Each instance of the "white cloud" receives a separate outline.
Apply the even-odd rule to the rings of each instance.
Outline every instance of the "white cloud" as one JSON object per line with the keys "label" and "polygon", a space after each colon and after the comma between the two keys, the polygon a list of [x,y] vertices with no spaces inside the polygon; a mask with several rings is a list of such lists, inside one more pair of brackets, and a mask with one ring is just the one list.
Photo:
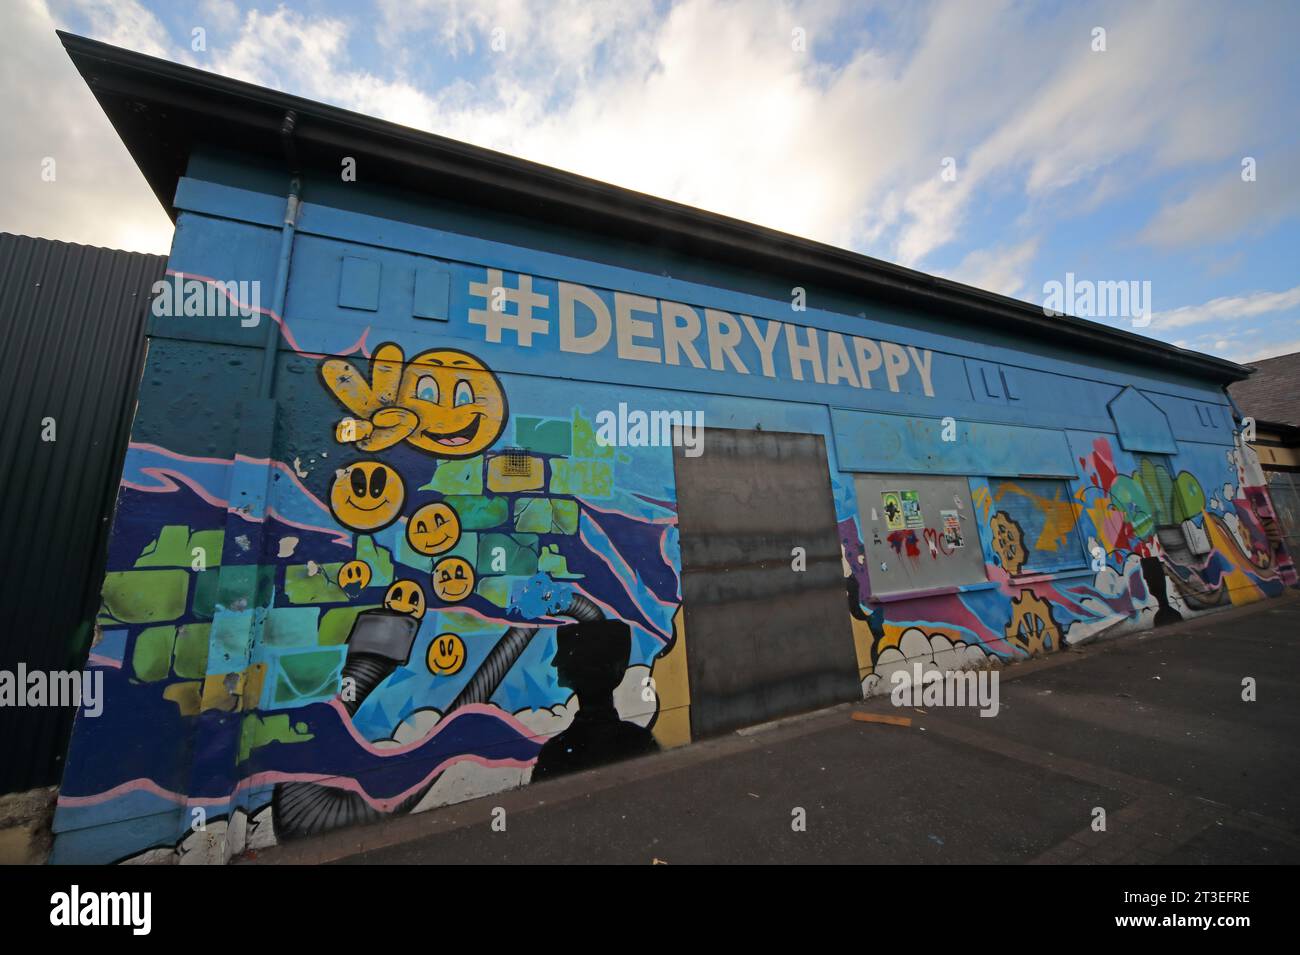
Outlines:
{"label": "white cloud", "polygon": [[1001,660],[978,645],[954,642],[942,634],[929,635],[919,628],[911,627],[901,635],[897,646],[888,647],[879,654],[873,672],[864,679],[862,685],[864,697],[888,692],[892,689],[895,671],[908,674],[908,684],[915,663],[921,664],[923,676],[931,671],[954,671],[1001,665]]}
{"label": "white cloud", "polygon": [[1244,234],[1258,234],[1286,220],[1300,217],[1300,149],[1282,155],[1260,158],[1255,182],[1242,181],[1240,165],[1225,163],[1213,180],[1205,181],[1193,192],[1179,200],[1161,208],[1139,235],[1140,239],[1153,245],[1164,247],[1186,246],[1231,239]]}
{"label": "white cloud", "polygon": [[[170,246],[171,224],[55,36],[56,23],[42,0],[21,0],[7,7],[4,29],[0,31],[0,88],[4,94],[0,112],[0,182],[0,224],[6,231],[136,251],[165,253]],[[154,20],[134,3],[121,7],[123,19],[115,22],[104,4],[92,4],[92,20],[100,24],[106,35],[121,38],[132,29],[143,47],[158,53],[161,33]],[[54,160],[54,181],[44,181],[42,174],[45,159]]]}
{"label": "white cloud", "polygon": [[1244,320],[1263,315],[1300,307],[1300,285],[1281,291],[1260,291],[1241,295],[1220,297],[1198,305],[1185,306],[1167,311],[1153,313],[1151,326],[1153,330],[1165,331],[1169,329],[1217,322],[1227,325],[1240,323]]}
{"label": "white cloud", "polygon": [[1224,356],[1245,365],[1249,365],[1266,359],[1300,352],[1300,338],[1284,341],[1280,341],[1270,345],[1234,345],[1223,350]]}
{"label": "white cloud", "polygon": [[242,19],[242,14],[238,5],[232,0],[204,0],[200,5],[200,11],[206,18],[206,22],[197,22],[197,26],[210,26],[225,31],[233,30],[238,27]]}
{"label": "white cloud", "polygon": [[[992,202],[1005,200],[1021,211],[1018,232],[1038,236],[1181,165],[1217,163],[1231,170],[1233,143],[1258,140],[1275,126],[1275,112],[1239,84],[1224,82],[1263,57],[1258,25],[1188,16],[1178,4],[1099,4],[1044,13],[1004,0],[979,5],[950,0],[890,12],[875,35],[864,34],[860,7],[850,3],[688,0],[667,7],[645,0],[587,3],[576,0],[379,0],[371,17],[277,6],[240,12],[229,0],[204,0],[198,11],[223,35],[196,59],[183,35],[175,43],[138,1],[69,0],[99,38],[768,226],[926,269],[943,248],[962,244],[967,254],[951,272],[962,281],[1010,294],[1022,293],[1039,246],[1036,238],[975,249],[970,224]],[[2,120],[10,141],[52,141],[62,154],[94,159],[96,182],[51,203],[55,190],[7,189],[0,202],[27,230],[131,247],[165,248],[166,221],[51,35],[53,23],[40,0],[22,0],[20,25],[6,34],[8,88],[24,90]],[[1258,221],[1290,207],[1277,201],[1275,161],[1262,165],[1255,206],[1226,210],[1202,191],[1160,212],[1144,234],[1151,242],[1207,234],[1205,224]],[[1091,27],[1107,24],[1108,52],[1091,52]],[[382,58],[362,64],[352,53],[373,38]],[[806,29],[812,53],[792,50],[793,28]],[[19,182],[32,156],[3,160]],[[67,103],[52,110],[46,91],[62,84]],[[943,158],[957,160],[956,182],[940,179]],[[506,47],[490,49],[498,27]]]}
{"label": "white cloud", "polygon": [[153,56],[176,59],[176,52],[164,27],[149,10],[136,0],[77,0],[76,7],[88,20],[91,33],[98,39],[116,46],[126,47]]}
{"label": "white cloud", "polygon": [[968,254],[954,269],[942,273],[952,280],[1008,296],[1017,296],[1025,286],[1026,273],[1038,250],[1039,242],[1037,238],[1031,238],[1015,245],[976,250]]}

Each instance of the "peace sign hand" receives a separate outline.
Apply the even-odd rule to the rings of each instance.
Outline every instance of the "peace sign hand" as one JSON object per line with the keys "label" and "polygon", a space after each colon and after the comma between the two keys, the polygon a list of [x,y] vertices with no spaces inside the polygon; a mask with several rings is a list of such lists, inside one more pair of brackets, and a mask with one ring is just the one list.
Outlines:
{"label": "peace sign hand", "polygon": [[327,360],[321,367],[322,379],[340,403],[355,415],[357,419],[345,418],[336,427],[336,441],[354,444],[363,451],[379,451],[396,445],[412,434],[418,425],[419,419],[415,412],[397,405],[398,391],[402,375],[404,354],[400,346],[388,343],[379,347],[371,357],[371,381],[367,383],[364,376],[350,362],[340,359]]}

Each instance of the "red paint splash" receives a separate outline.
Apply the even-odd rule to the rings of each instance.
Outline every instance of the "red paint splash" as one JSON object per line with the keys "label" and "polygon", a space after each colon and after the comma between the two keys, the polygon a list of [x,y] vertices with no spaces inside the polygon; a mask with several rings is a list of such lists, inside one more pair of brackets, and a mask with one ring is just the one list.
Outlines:
{"label": "red paint splash", "polygon": [[898,530],[890,533],[887,539],[896,554],[902,554],[904,546],[908,557],[919,557],[918,539],[914,530]]}

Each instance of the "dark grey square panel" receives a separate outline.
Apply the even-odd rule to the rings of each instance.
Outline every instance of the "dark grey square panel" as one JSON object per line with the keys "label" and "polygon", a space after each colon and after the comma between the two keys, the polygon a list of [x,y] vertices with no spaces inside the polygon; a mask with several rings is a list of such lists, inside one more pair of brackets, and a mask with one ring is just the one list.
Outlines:
{"label": "dark grey square panel", "polygon": [[[824,439],[820,435],[705,429],[702,455],[688,458],[679,447],[675,452],[692,731],[696,738],[855,698],[860,693]],[[804,548],[807,569],[792,570],[794,547]]]}

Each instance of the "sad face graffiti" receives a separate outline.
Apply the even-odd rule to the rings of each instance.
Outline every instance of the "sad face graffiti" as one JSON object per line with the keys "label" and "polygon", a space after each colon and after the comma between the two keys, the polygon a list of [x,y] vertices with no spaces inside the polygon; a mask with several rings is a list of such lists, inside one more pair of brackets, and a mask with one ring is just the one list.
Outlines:
{"label": "sad face graffiti", "polygon": [[360,560],[353,560],[344,564],[340,569],[338,575],[338,586],[350,597],[355,597],[370,584],[372,577],[372,571],[368,564]]}
{"label": "sad face graffiti", "polygon": [[341,524],[354,530],[371,531],[384,528],[396,520],[404,501],[404,487],[401,477],[389,466],[377,461],[361,461],[339,471],[332,485],[330,496],[330,509]]}
{"label": "sad face graffiti", "polygon": [[478,358],[457,349],[438,349],[422,352],[405,363],[402,347],[390,342],[377,347],[372,357],[370,382],[350,362],[340,359],[326,360],[321,367],[322,380],[335,396],[359,420],[345,419],[335,431],[339,442],[353,442],[364,451],[382,450],[403,441],[438,457],[465,458],[478,454],[498,439],[508,418],[507,400],[497,377]]}

